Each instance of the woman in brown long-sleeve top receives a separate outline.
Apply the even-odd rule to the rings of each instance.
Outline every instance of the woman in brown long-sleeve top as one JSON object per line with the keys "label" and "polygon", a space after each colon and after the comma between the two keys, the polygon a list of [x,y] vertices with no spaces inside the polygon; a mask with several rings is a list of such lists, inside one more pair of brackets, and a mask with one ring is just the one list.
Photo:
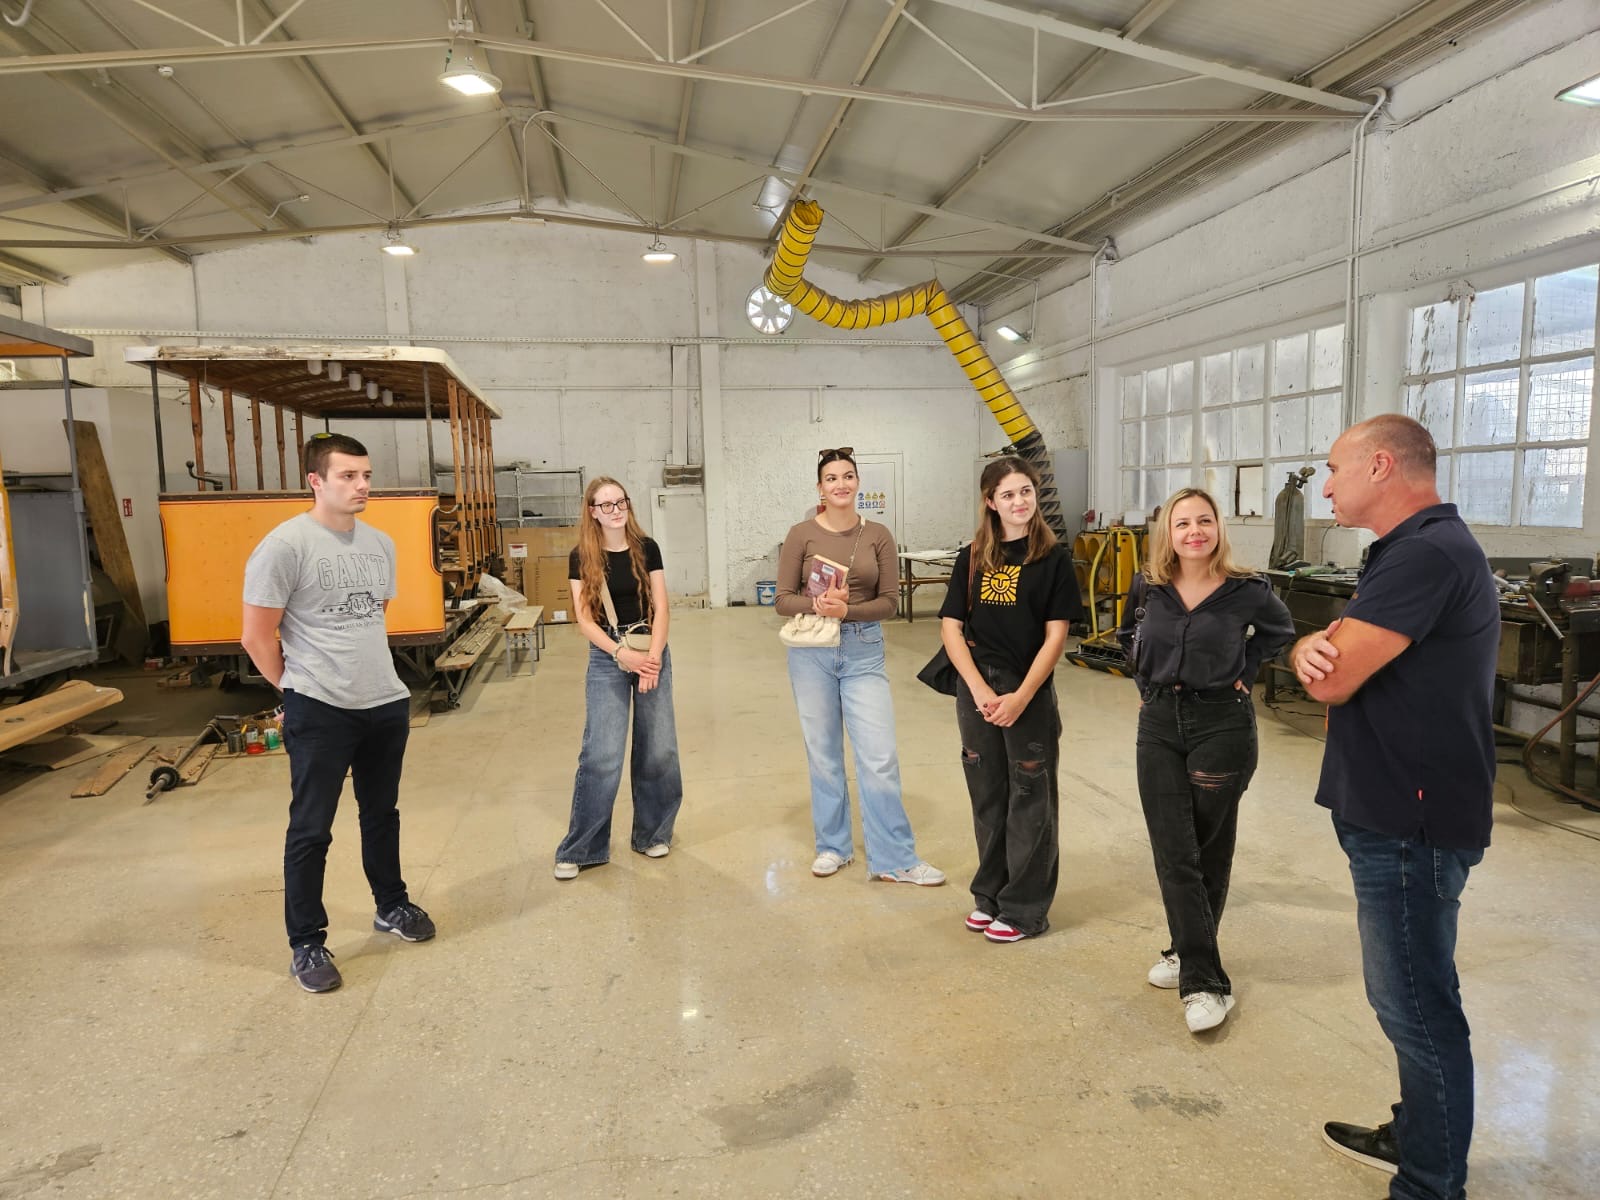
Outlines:
{"label": "woman in brown long-sleeve top", "polygon": [[[788,667],[807,753],[817,856],[811,868],[815,876],[831,876],[854,859],[843,741],[848,730],[855,758],[869,873],[880,880],[930,886],[944,883],[945,875],[919,858],[902,801],[892,702],[886,671],[881,621],[895,612],[898,589],[898,557],[888,528],[859,516],[855,508],[858,480],[851,447],[821,451],[817,484],[823,511],[791,528],[780,551],[776,608],[785,617],[809,611],[841,619],[838,647],[788,649]],[[823,586],[830,572],[835,576],[831,586]]]}

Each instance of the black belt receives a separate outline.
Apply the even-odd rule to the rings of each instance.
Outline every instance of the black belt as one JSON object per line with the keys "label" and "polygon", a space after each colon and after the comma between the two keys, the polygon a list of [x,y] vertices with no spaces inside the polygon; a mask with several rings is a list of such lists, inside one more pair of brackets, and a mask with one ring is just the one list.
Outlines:
{"label": "black belt", "polygon": [[1162,696],[1171,696],[1176,698],[1190,697],[1209,702],[1216,702],[1247,695],[1234,687],[1203,689],[1193,688],[1180,684],[1161,684],[1153,686],[1146,695],[1146,699]]}

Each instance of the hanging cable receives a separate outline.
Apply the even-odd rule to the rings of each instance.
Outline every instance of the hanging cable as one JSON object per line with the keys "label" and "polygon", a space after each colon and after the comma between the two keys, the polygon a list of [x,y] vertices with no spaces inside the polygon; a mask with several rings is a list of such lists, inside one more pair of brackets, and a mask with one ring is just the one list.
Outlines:
{"label": "hanging cable", "polygon": [[25,0],[22,11],[18,17],[14,19],[8,14],[1,14],[9,26],[20,28],[27,24],[30,19],[35,0]]}

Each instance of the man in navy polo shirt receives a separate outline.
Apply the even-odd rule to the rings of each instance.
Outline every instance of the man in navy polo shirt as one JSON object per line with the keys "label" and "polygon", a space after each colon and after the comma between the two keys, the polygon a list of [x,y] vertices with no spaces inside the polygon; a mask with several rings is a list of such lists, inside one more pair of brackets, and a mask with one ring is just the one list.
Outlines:
{"label": "man in navy polo shirt", "polygon": [[1401,1098],[1390,1122],[1372,1128],[1329,1122],[1323,1136],[1334,1149],[1395,1174],[1389,1195],[1394,1200],[1456,1200],[1464,1196],[1473,1115],[1473,1061],[1454,960],[1459,902],[1469,872],[1489,843],[1495,762],[1491,712],[1499,629],[1497,594],[1485,556],[1452,505],[1439,502],[1435,446],[1424,426],[1392,413],[1353,426],[1332,445],[1325,491],[1339,524],[1377,533],[1353,599],[1330,629],[1301,639],[1292,652],[1293,666],[1310,696],[1328,703],[1327,745],[1316,802],[1328,808],[1352,870],[1367,996],[1397,1054]]}

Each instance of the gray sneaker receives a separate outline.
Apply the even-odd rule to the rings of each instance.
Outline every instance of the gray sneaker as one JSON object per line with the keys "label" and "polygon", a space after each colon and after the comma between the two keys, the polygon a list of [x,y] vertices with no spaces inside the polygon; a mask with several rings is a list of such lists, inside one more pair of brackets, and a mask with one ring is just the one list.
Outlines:
{"label": "gray sneaker", "polygon": [[312,944],[293,948],[291,975],[303,989],[311,993],[322,993],[337,989],[342,983],[341,974],[332,961],[332,952],[322,945]]}
{"label": "gray sneaker", "polygon": [[417,905],[409,902],[401,902],[388,910],[375,915],[374,929],[380,932],[390,932],[410,942],[419,942],[432,939],[436,933],[435,925],[427,913]]}

